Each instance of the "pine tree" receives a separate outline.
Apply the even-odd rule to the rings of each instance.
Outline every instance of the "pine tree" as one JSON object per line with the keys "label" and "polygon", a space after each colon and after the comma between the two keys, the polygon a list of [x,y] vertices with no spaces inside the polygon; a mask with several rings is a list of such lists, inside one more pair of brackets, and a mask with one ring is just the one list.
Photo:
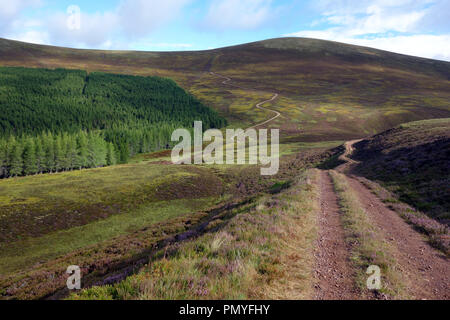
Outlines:
{"label": "pine tree", "polygon": [[126,143],[121,143],[119,146],[119,155],[120,163],[127,163],[129,159],[130,154],[128,148],[128,144]]}
{"label": "pine tree", "polygon": [[106,158],[107,148],[105,140],[97,133],[90,133],[88,137],[88,166],[92,168],[99,167],[106,165]]}
{"label": "pine tree", "polygon": [[81,169],[87,167],[88,149],[88,140],[86,132],[83,131],[78,133],[76,140],[76,144],[77,154],[75,163],[75,167]]}
{"label": "pine tree", "polygon": [[67,145],[66,147],[67,149],[66,154],[68,166],[68,169],[71,170],[75,168],[78,154],[77,150],[76,137],[72,135],[68,137]]}
{"label": "pine tree", "polygon": [[66,132],[61,135],[60,145],[61,143],[61,158],[60,163],[61,169],[62,171],[66,171],[70,169],[70,165],[69,146],[69,137],[67,133]]}
{"label": "pine tree", "polygon": [[27,138],[24,143],[23,156],[23,172],[25,175],[29,175],[36,174],[38,170],[36,160],[35,146],[32,138]]}
{"label": "pine tree", "polygon": [[37,172],[41,174],[45,171],[45,158],[46,154],[43,146],[42,137],[37,137],[35,140],[35,150],[36,158]]}
{"label": "pine tree", "polygon": [[13,177],[22,175],[23,171],[22,146],[21,148],[20,142],[16,141],[11,147],[10,145],[10,162],[9,175]]}
{"label": "pine tree", "polygon": [[7,173],[6,169],[7,161],[7,145],[5,140],[0,140],[0,177],[6,177]]}
{"label": "pine tree", "polygon": [[44,172],[47,172],[52,173],[55,169],[55,164],[54,143],[54,139],[52,134],[51,133],[47,133],[44,137],[44,149],[45,155],[44,168]]}
{"label": "pine tree", "polygon": [[110,166],[116,164],[116,152],[112,143],[108,143],[107,146],[106,163],[106,165]]}
{"label": "pine tree", "polygon": [[54,143],[54,167],[56,172],[58,172],[62,170],[63,169],[64,161],[64,156],[62,146],[62,139],[61,135],[59,135],[55,138]]}

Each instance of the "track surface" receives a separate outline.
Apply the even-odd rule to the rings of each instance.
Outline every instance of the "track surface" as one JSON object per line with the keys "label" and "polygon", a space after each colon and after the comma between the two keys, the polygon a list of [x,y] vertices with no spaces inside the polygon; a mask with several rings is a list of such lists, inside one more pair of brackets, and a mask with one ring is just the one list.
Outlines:
{"label": "track surface", "polygon": [[345,243],[344,232],[340,219],[340,213],[337,196],[334,191],[332,182],[328,172],[320,171],[320,210],[317,221],[318,227],[318,237],[314,254],[316,260],[314,278],[315,299],[320,300],[348,300],[358,298],[354,291],[352,271],[349,260],[349,251]]}
{"label": "track surface", "polygon": [[[267,124],[273,121],[282,115],[277,111],[263,107],[261,106],[264,104],[269,102],[273,102],[275,100],[279,97],[279,93],[275,93],[271,99],[262,101],[262,102],[257,103],[255,107],[261,110],[264,110],[269,111],[275,113],[275,116],[263,122],[250,127],[248,129],[256,128]],[[258,90],[246,88],[230,83],[232,80],[231,78],[212,72],[209,74],[214,75],[219,77],[225,79],[222,83],[224,85],[232,86],[240,89],[252,91],[258,91]]]}
{"label": "track surface", "polygon": [[[350,174],[352,168],[357,162],[350,158],[354,148],[354,144],[361,140],[356,140],[345,143],[345,153],[339,158],[347,162],[339,166],[336,170],[346,174],[346,178],[350,186],[370,220],[381,230],[383,239],[393,245],[397,249],[394,257],[398,264],[400,271],[406,277],[407,281],[404,285],[410,297],[414,299],[450,299],[450,264],[447,258],[440,252],[430,246],[422,234],[418,233],[395,212],[391,210],[356,177]],[[327,172],[321,171],[321,194],[320,198],[321,210],[318,219],[319,236],[316,251],[315,287],[316,299],[358,299],[350,284],[339,276],[352,278],[352,273],[348,258],[350,252],[343,240],[344,231],[339,218],[339,209],[336,195]]]}

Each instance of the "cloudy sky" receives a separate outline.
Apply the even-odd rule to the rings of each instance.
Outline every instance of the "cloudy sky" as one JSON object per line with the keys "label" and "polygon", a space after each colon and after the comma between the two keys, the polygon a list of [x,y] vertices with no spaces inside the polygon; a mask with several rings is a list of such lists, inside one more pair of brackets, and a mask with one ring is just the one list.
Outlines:
{"label": "cloudy sky", "polygon": [[450,0],[256,0],[51,0],[0,0],[0,37],[36,43],[85,48],[140,50],[197,50],[214,48],[271,38],[287,36],[307,37],[331,40],[373,47],[401,53],[450,61]]}

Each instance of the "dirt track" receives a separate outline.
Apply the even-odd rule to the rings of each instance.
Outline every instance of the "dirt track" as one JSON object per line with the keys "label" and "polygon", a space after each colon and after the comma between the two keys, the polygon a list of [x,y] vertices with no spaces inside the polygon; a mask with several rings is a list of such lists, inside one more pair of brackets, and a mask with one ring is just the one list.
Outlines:
{"label": "dirt track", "polygon": [[318,237],[314,255],[316,259],[314,278],[315,299],[322,300],[348,300],[357,298],[353,285],[352,277],[352,271],[349,260],[349,251],[345,243],[344,234],[340,219],[340,213],[337,196],[334,192],[332,182],[328,172],[321,171],[320,182],[320,205],[321,209],[318,216]]}
{"label": "dirt track", "polygon": [[402,273],[404,273],[409,281],[409,288],[407,288],[411,296],[416,299],[450,299],[450,264],[440,252],[429,246],[422,235],[417,232],[409,225],[395,212],[387,208],[383,202],[372,193],[360,182],[356,178],[348,177],[349,184],[356,193],[363,207],[373,222],[384,231],[385,240],[396,246],[398,254],[394,258],[398,261]]}
{"label": "dirt track", "polygon": [[[439,252],[427,244],[423,236],[417,232],[396,213],[391,210],[355,177],[351,175],[352,167],[359,163],[351,158],[355,144],[362,140],[346,141],[344,154],[338,159],[345,162],[335,169],[340,172],[346,174],[350,186],[357,196],[370,220],[383,231],[384,240],[396,246],[398,254],[394,257],[408,281],[405,285],[410,296],[415,299],[450,299],[450,265],[447,259]],[[344,240],[344,230],[341,224],[338,200],[328,172],[322,170],[320,180],[320,205],[321,209],[318,215],[318,237],[315,251],[314,290],[314,298],[321,300],[339,300],[358,299],[359,295],[353,283],[353,270],[349,259],[350,251]],[[257,103],[256,108],[273,112],[276,116],[249,128],[255,128],[266,124],[282,116],[279,112],[262,107],[264,103],[271,102],[278,98],[278,94],[274,94],[273,98]],[[256,91],[252,89],[244,88],[231,83],[231,78],[211,72],[210,74],[223,78],[222,84],[242,89]]]}
{"label": "dirt track", "polygon": [[[336,170],[345,173],[349,183],[371,221],[383,231],[384,240],[398,248],[395,258],[400,266],[400,271],[408,278],[407,291],[413,299],[450,299],[450,264],[443,254],[431,247],[425,240],[424,236],[417,232],[396,213],[391,210],[355,177],[350,174],[352,165],[358,163],[350,158],[354,149],[353,145],[361,140],[356,140],[345,143],[346,151],[339,159],[347,162],[339,166]],[[328,299],[353,298],[350,290],[337,294],[333,286],[336,281],[336,274],[343,273],[348,276],[348,270],[343,263],[343,259],[348,253],[344,251],[345,246],[342,242],[342,228],[336,220],[338,210],[336,199],[333,188],[329,186],[328,176],[327,172],[322,172],[321,201],[321,211],[319,215],[319,238],[318,251],[323,253],[316,256],[316,273],[322,273],[324,268],[332,266],[333,270],[327,270],[330,276],[328,285],[319,281],[320,288],[316,290],[318,299]],[[345,286],[341,290],[347,290]]]}
{"label": "dirt track", "polygon": [[353,145],[363,140],[361,139],[357,140],[348,141],[344,144],[345,148],[345,152],[339,158],[339,160],[344,161],[344,163],[336,168],[337,171],[344,173],[350,170],[353,165],[358,164],[358,162],[350,158],[350,155],[353,153],[354,149]]}
{"label": "dirt track", "polygon": [[[274,101],[279,97],[278,93],[275,93],[271,99],[262,101],[262,102],[257,103],[255,107],[261,110],[266,110],[275,113],[275,116],[261,123],[259,123],[248,128],[249,129],[255,128],[261,126],[262,126],[270,122],[271,122],[281,116],[281,115],[282,114],[277,111],[262,107],[263,104]],[[222,83],[223,85],[227,85],[242,89],[245,90],[256,91],[258,90],[246,88],[233,84],[229,83],[233,80],[231,78],[212,72],[209,74],[214,75],[225,79]]]}

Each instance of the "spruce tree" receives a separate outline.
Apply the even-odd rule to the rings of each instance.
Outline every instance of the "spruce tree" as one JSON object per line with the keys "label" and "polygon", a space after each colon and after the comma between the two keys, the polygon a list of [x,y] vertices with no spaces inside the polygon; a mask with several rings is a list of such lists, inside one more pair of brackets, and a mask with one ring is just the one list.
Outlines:
{"label": "spruce tree", "polygon": [[67,156],[68,168],[69,170],[73,170],[76,166],[76,163],[78,154],[77,150],[76,137],[73,135],[72,135],[68,137],[67,146]]}
{"label": "spruce tree", "polygon": [[54,140],[54,166],[55,172],[58,172],[62,170],[63,169],[64,161],[64,156],[62,146],[62,139],[61,135],[58,135]]}
{"label": "spruce tree", "polygon": [[109,166],[114,165],[116,164],[116,152],[113,144],[112,143],[108,143],[107,146],[106,164],[107,165]]}
{"label": "spruce tree", "polygon": [[35,140],[35,150],[36,158],[37,172],[41,174],[45,171],[45,166],[46,168],[45,161],[45,156],[46,154],[44,149],[42,139],[42,135],[41,137],[37,137]]}
{"label": "spruce tree", "polygon": [[70,140],[69,136],[66,132],[61,135],[61,141],[60,139],[61,147],[61,159],[60,163],[61,169],[62,171],[66,171],[70,169],[70,164],[69,145],[69,140]]}
{"label": "spruce tree", "polygon": [[78,133],[76,140],[76,144],[77,154],[75,163],[75,167],[79,168],[80,170],[88,166],[88,140],[86,132],[83,131]]}
{"label": "spruce tree", "polygon": [[106,165],[106,158],[107,148],[105,140],[97,133],[90,132],[88,139],[88,164],[90,168],[100,167]]}
{"label": "spruce tree", "polygon": [[54,143],[54,139],[52,134],[51,133],[47,133],[44,137],[44,149],[45,155],[44,168],[44,172],[47,172],[52,173],[55,169],[55,164]]}
{"label": "spruce tree", "polygon": [[5,140],[0,140],[0,176],[1,178],[6,177],[7,171],[6,173],[7,155],[7,145]]}
{"label": "spruce tree", "polygon": [[35,146],[32,138],[26,138],[25,143],[24,141],[23,158],[23,172],[25,175],[29,175],[36,174],[38,170],[36,160]]}
{"label": "spruce tree", "polygon": [[11,147],[10,145],[10,162],[9,175],[12,177],[18,176],[22,175],[23,171],[23,170],[22,147],[20,143],[21,142],[16,141]]}

